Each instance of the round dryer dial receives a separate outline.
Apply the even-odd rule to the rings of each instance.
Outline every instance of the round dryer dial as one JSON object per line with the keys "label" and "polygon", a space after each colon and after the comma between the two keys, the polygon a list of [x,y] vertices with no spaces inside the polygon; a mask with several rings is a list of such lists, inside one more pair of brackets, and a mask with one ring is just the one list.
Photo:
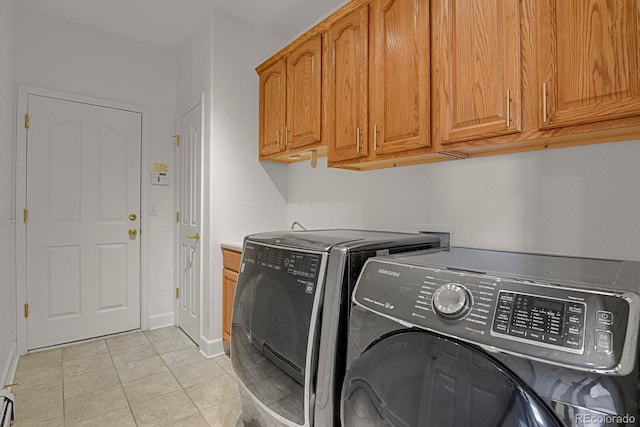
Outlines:
{"label": "round dryer dial", "polygon": [[435,312],[444,318],[455,319],[462,317],[469,311],[470,301],[470,296],[468,291],[461,285],[454,283],[449,283],[440,287],[434,292],[432,301]]}

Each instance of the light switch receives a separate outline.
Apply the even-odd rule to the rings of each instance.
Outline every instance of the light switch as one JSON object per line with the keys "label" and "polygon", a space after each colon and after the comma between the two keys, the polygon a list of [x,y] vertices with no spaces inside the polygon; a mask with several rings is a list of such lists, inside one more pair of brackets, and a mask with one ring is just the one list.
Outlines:
{"label": "light switch", "polygon": [[151,204],[150,209],[150,216],[157,216],[159,211],[158,206],[157,204]]}

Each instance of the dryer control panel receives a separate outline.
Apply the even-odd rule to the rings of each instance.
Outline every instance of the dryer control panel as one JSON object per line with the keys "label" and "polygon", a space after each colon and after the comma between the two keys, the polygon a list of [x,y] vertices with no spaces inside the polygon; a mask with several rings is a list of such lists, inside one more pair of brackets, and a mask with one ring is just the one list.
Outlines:
{"label": "dryer control panel", "polygon": [[572,368],[611,374],[625,375],[633,369],[636,356],[638,325],[640,318],[640,296],[631,292],[610,292],[582,289],[574,285],[546,283],[473,272],[404,264],[379,258],[369,260],[362,272],[353,295],[353,303],[410,327],[417,327],[482,346],[488,351],[508,353]]}
{"label": "dryer control panel", "polygon": [[[526,340],[537,343],[544,344],[564,350],[581,354],[584,349],[584,342],[587,306],[585,302],[558,299],[507,291],[499,291],[491,331],[492,335],[518,340]],[[609,340],[608,344],[600,346],[596,345],[596,349],[606,353],[612,353],[612,340]]]}

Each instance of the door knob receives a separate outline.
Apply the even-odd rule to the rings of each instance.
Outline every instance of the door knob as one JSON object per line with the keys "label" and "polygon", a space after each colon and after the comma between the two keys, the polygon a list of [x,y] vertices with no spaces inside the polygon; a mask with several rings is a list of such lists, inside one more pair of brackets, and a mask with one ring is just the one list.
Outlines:
{"label": "door knob", "polygon": [[129,236],[131,237],[135,237],[137,234],[137,229],[131,228],[130,228],[128,232]]}
{"label": "door knob", "polygon": [[129,220],[131,221],[135,221],[137,219],[137,215],[134,213],[133,213],[129,215]]}
{"label": "door knob", "polygon": [[199,240],[200,236],[199,233],[194,233],[196,234],[190,235],[185,236],[190,239],[192,239]]}

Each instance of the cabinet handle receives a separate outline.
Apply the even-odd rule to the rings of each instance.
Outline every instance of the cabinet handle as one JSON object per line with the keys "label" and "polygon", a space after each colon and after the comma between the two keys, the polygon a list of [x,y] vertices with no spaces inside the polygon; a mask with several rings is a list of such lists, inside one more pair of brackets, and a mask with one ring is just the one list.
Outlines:
{"label": "cabinet handle", "polygon": [[374,135],[373,134],[374,142],[374,151],[376,151],[376,153],[378,148],[377,139],[378,130],[377,128],[377,124],[375,124],[373,129]]}
{"label": "cabinet handle", "polygon": [[281,146],[281,144],[280,131],[278,127],[276,130],[276,142],[279,149]]}
{"label": "cabinet handle", "polygon": [[288,139],[289,131],[288,126],[285,126],[285,148],[288,148],[289,146],[289,137]]}
{"label": "cabinet handle", "polygon": [[545,81],[543,84],[543,94],[542,92],[543,98],[543,123],[547,123],[548,119],[547,114],[547,85]]}
{"label": "cabinet handle", "polygon": [[510,90],[507,90],[506,95],[506,127],[508,128],[510,127],[511,119],[510,107],[511,103]]}
{"label": "cabinet handle", "polygon": [[358,153],[360,153],[360,129],[358,126],[357,131],[356,138],[356,142],[357,148],[356,146],[357,152]]}

